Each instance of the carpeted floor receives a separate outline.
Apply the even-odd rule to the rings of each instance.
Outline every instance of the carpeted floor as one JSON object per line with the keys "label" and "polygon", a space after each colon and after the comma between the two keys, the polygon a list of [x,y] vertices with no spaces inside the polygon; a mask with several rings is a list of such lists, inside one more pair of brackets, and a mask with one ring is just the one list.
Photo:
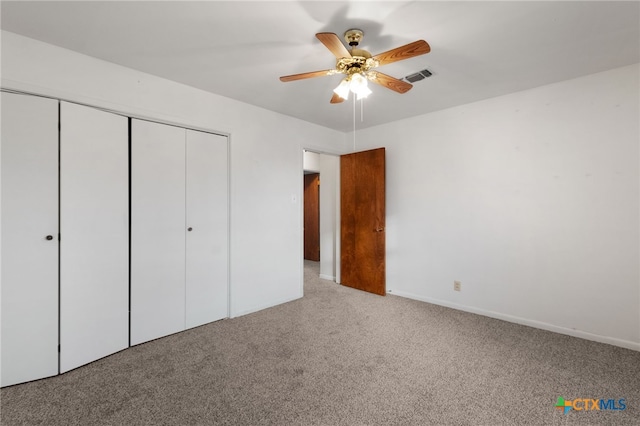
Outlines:
{"label": "carpeted floor", "polygon": [[[640,425],[640,353],[393,296],[381,297],[343,287],[318,278],[318,263],[305,262],[305,298],[235,319],[221,321],[140,345],[56,377],[1,389],[1,425],[376,425],[544,425],[587,424]],[[571,401],[577,398],[626,400],[626,410],[572,411],[566,414],[554,407],[559,396]]]}

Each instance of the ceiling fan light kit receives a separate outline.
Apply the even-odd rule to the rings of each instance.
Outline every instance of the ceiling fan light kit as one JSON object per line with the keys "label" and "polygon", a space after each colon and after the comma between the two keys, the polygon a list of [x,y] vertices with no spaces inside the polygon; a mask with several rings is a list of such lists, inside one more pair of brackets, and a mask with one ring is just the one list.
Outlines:
{"label": "ceiling fan light kit", "polygon": [[344,79],[343,79],[339,85],[332,91],[341,98],[343,99],[347,99],[350,90],[350,86],[349,82],[348,77]]}
{"label": "ceiling fan light kit", "polygon": [[426,41],[420,40],[374,56],[367,51],[357,48],[365,33],[359,29],[350,29],[344,33],[344,39],[351,49],[347,49],[335,33],[317,33],[316,37],[336,56],[336,69],[321,71],[317,71],[280,77],[281,81],[285,82],[336,74],[345,74],[346,76],[334,90],[330,103],[340,103],[347,99],[349,92],[354,93],[359,100],[365,98],[372,93],[368,86],[368,80],[399,93],[405,93],[412,88],[411,84],[379,72],[372,69],[383,65],[425,54],[430,51],[430,47]]}
{"label": "ceiling fan light kit", "polygon": [[344,100],[348,99],[349,92],[354,93],[357,97],[358,101],[365,98],[373,92],[368,87],[367,78],[360,73],[353,73],[343,79],[339,85],[334,89],[334,93]]}

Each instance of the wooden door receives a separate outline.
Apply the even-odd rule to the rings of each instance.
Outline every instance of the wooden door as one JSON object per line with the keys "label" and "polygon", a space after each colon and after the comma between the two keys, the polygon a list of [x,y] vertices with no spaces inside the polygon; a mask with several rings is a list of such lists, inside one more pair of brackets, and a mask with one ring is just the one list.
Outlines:
{"label": "wooden door", "polygon": [[320,261],[320,252],[319,199],[319,189],[320,181],[318,173],[304,175],[304,259],[315,261]]}
{"label": "wooden door", "polygon": [[191,130],[186,130],[186,252],[186,329],[228,317],[228,227],[227,138],[223,136]]}
{"label": "wooden door", "polygon": [[131,345],[137,344],[168,335],[185,329],[185,141],[185,129],[134,119],[132,119],[131,212]]}
{"label": "wooden door", "polygon": [[62,102],[60,113],[61,126],[60,137],[60,227],[61,231],[60,252],[60,371],[62,373],[127,348],[129,343],[129,277],[128,118],[89,107]]}
{"label": "wooden door", "polygon": [[381,295],[386,295],[385,275],[385,148],[366,151],[341,156],[341,283],[350,287]]}
{"label": "wooden door", "polygon": [[51,376],[58,374],[58,180],[58,101],[38,97],[6,93],[2,93],[1,126],[1,249],[2,257],[1,280],[1,387]]}

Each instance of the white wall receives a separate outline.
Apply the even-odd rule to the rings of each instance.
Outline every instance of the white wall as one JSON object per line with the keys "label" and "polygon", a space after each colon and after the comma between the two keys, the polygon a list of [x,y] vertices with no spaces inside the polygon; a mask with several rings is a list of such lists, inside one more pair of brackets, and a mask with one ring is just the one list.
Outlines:
{"label": "white wall", "polygon": [[[387,155],[387,285],[391,293],[640,350],[639,203],[639,66],[634,65],[404,120],[356,132],[359,150],[385,146]],[[453,280],[461,280],[462,292],[453,292]]]}
{"label": "white wall", "polygon": [[313,152],[305,150],[303,154],[303,168],[305,172],[309,172],[320,173],[320,154]]}
{"label": "white wall", "polygon": [[302,143],[328,150],[338,150],[344,143],[345,134],[193,88],[3,31],[2,36],[2,87],[27,91],[115,110],[138,117],[148,118],[194,128],[230,134],[230,182],[231,238],[230,243],[231,317],[279,304],[302,296],[302,229],[301,216],[302,178]]}

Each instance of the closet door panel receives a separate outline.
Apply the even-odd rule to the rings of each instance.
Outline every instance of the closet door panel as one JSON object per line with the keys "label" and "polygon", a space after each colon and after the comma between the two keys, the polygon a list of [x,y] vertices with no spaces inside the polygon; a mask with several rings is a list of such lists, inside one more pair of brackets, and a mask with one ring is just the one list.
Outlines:
{"label": "closet door panel", "polygon": [[187,130],[187,163],[186,172],[187,180],[186,191],[187,235],[186,244],[186,328],[197,326],[227,317],[228,291],[228,208],[227,137],[191,130]]}
{"label": "closet door panel", "polygon": [[60,371],[65,372],[128,347],[128,316],[129,300],[128,265],[129,261],[128,220],[128,118],[87,107],[61,102],[60,193],[61,210],[60,275]]}
{"label": "closet door panel", "polygon": [[1,93],[1,117],[2,121],[1,144],[1,251],[2,255],[1,290],[1,387],[58,374],[58,101],[24,95]]}
{"label": "closet door panel", "polygon": [[185,330],[185,130],[181,128],[138,120],[132,120],[131,245],[131,344],[137,344],[180,331]]}

